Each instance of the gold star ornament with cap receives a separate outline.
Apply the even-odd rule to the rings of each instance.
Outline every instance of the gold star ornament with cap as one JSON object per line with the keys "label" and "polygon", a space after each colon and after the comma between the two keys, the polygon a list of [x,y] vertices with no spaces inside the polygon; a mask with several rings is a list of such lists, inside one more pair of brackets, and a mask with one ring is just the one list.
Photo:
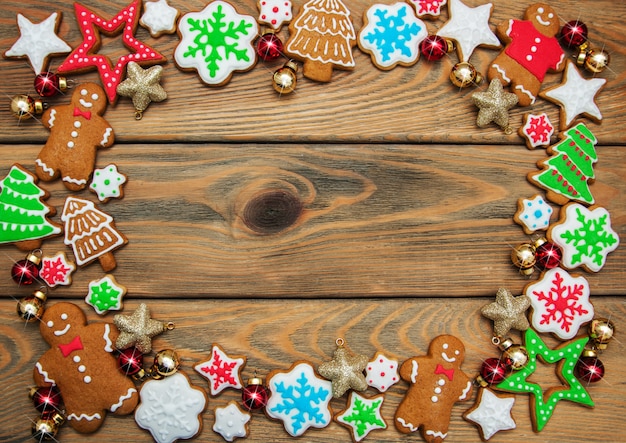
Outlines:
{"label": "gold star ornament with cap", "polygon": [[530,300],[528,296],[522,295],[515,297],[507,289],[501,288],[497,291],[496,297],[496,301],[481,308],[482,315],[494,321],[494,335],[500,337],[505,337],[511,329],[524,331],[531,327],[526,316],[526,312],[530,306]]}
{"label": "gold star ornament with cap", "polygon": [[369,359],[364,355],[358,355],[351,352],[345,347],[343,339],[337,339],[337,347],[331,361],[321,364],[318,369],[319,374],[331,381],[333,397],[338,398],[342,396],[347,390],[352,389],[358,391],[365,391],[368,386],[363,373]]}
{"label": "gold star ornament with cap", "polygon": [[151,319],[149,309],[146,304],[141,303],[137,308],[132,315],[128,316],[119,314],[114,316],[114,324],[121,331],[116,341],[115,346],[119,349],[125,349],[134,346],[143,354],[150,353],[152,348],[151,338],[160,334],[166,330],[173,329],[173,323],[165,323]]}
{"label": "gold star ornament with cap", "polygon": [[472,99],[475,105],[480,109],[477,118],[477,126],[481,128],[485,127],[492,122],[495,123],[508,133],[511,129],[509,127],[509,119],[508,110],[515,106],[518,102],[518,97],[512,93],[505,92],[500,79],[492,79],[486,92],[477,92],[472,95]]}
{"label": "gold star ornament with cap", "polygon": [[142,118],[143,112],[151,102],[161,102],[167,98],[167,94],[160,84],[162,72],[162,67],[158,65],[145,69],[135,62],[129,62],[127,66],[127,78],[117,86],[117,93],[121,96],[131,98],[135,109],[135,118],[138,120]]}

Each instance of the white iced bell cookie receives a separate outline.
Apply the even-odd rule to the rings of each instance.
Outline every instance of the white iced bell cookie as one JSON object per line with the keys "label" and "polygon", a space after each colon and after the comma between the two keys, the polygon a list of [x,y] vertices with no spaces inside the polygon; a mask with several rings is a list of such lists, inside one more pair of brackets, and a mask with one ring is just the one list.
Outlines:
{"label": "white iced bell cookie", "polygon": [[226,441],[231,442],[238,437],[246,437],[248,434],[248,423],[251,418],[250,414],[242,410],[235,401],[231,401],[226,407],[219,407],[215,409],[215,422],[213,428],[214,431],[223,437]]}
{"label": "white iced bell cookie", "polygon": [[144,27],[148,29],[151,35],[156,38],[164,34],[173,34],[176,30],[176,19],[178,18],[179,12],[176,8],[171,7],[167,2],[167,0],[158,0],[154,1],[146,1],[144,4],[145,11],[140,20],[140,24]]}

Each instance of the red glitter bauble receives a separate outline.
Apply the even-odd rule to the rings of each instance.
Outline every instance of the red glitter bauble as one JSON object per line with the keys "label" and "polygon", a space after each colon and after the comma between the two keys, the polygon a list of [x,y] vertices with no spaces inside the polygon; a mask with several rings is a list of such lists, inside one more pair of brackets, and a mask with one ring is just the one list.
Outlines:
{"label": "red glitter bauble", "polygon": [[251,384],[243,388],[242,395],[242,402],[244,407],[248,410],[258,410],[266,406],[269,396],[267,390],[263,385],[259,384]]}
{"label": "red glitter bauble", "polygon": [[35,408],[41,413],[44,418],[51,416],[61,409],[62,400],[59,390],[54,386],[49,387],[38,387],[32,391],[31,395]]}
{"label": "red glitter bauble", "polygon": [[576,365],[574,370],[576,377],[580,380],[591,383],[599,381],[603,378],[605,373],[605,369],[603,363],[596,357],[590,357],[581,357],[578,361]]}
{"label": "red glitter bauble", "polygon": [[38,264],[26,259],[22,259],[24,260],[20,260],[14,264],[11,270],[11,274],[13,279],[17,284],[22,285],[30,285],[35,282],[39,275],[39,268]]}
{"label": "red glitter bauble", "polygon": [[266,33],[259,38],[256,45],[256,52],[259,58],[265,61],[272,61],[276,60],[282,56],[283,52],[283,44],[279,37],[272,33]]}
{"label": "red glitter bauble", "polygon": [[562,256],[561,249],[560,251],[559,247],[550,242],[546,242],[539,245],[536,249],[535,257],[537,266],[542,270],[552,269],[559,266]]}
{"label": "red glitter bauble", "polygon": [[40,96],[45,97],[51,97],[56,95],[61,91],[59,78],[56,74],[49,72],[44,72],[39,74],[35,77],[34,84],[35,89]]}
{"label": "red glitter bauble", "polygon": [[445,39],[437,35],[429,35],[421,42],[420,47],[421,54],[428,60],[431,61],[440,60],[448,51],[448,44]]}
{"label": "red glitter bauble", "polygon": [[142,369],[143,365],[143,355],[140,351],[133,347],[126,349],[122,350],[118,356],[118,361],[119,367],[122,372],[127,375],[135,375]]}
{"label": "red glitter bauble", "polygon": [[507,370],[507,366],[504,361],[497,358],[487,358],[483,363],[480,370],[480,374],[484,381],[489,384],[498,383],[502,381],[506,376]]}
{"label": "red glitter bauble", "polygon": [[586,42],[588,33],[587,26],[583,23],[576,20],[567,22],[561,30],[561,36],[565,42],[568,47],[575,46],[579,46]]}

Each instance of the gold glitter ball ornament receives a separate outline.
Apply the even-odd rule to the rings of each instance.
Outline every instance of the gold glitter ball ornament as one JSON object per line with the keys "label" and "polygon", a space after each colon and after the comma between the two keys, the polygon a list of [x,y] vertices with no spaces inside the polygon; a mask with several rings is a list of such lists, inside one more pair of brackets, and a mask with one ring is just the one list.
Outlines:
{"label": "gold glitter ball ornament", "polygon": [[515,106],[518,102],[518,97],[512,93],[505,92],[500,79],[494,78],[490,83],[486,92],[477,92],[472,95],[472,99],[474,103],[479,109],[479,111],[476,122],[478,127],[483,128],[493,122],[495,123],[508,133],[512,130],[509,127],[509,119],[508,110]]}
{"label": "gold glitter ball ornament", "polygon": [[121,96],[131,98],[135,109],[135,117],[138,121],[142,118],[144,110],[148,107],[151,102],[161,102],[167,98],[167,94],[160,84],[162,72],[162,67],[158,65],[145,69],[134,62],[129,62],[127,66],[127,78],[117,86],[117,93]]}

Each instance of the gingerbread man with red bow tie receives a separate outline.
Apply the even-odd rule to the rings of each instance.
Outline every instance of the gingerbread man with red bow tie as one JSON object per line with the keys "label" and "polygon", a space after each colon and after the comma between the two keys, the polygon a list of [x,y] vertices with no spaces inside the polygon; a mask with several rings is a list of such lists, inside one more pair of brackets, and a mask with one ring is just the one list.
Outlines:
{"label": "gingerbread man with red bow tie", "polygon": [[453,405],[458,401],[468,400],[472,390],[472,381],[460,368],[465,354],[464,344],[454,336],[444,335],[435,338],[430,344],[428,354],[422,357],[414,357],[404,362],[400,369],[400,375],[402,379],[410,383],[407,393],[396,411],[394,423],[400,433],[411,433],[419,430],[423,438],[430,443],[440,443],[446,438]]}
{"label": "gingerbread man with red bow tie", "polygon": [[102,117],[107,107],[107,98],[102,88],[94,83],[87,83],[77,86],[72,95],[70,105],[61,105],[50,108],[42,115],[42,123],[51,130],[49,138],[36,159],[36,174],[42,181],[51,181],[61,176],[63,182],[67,188],[73,191],[81,190],[86,187],[94,169],[97,149],[111,147],[114,142],[114,135],[113,130],[107,121]]}
{"label": "gingerbread man with red bow tie", "polygon": [[62,302],[47,308],[41,320],[40,327],[41,334],[51,347],[36,363],[34,371],[34,381],[37,386],[44,387],[56,385],[62,397],[68,422],[77,432],[88,433],[96,431],[102,424],[107,411],[120,415],[125,415],[133,412],[138,403],[139,397],[134,384],[119,368],[114,352],[114,344],[119,333],[114,324],[104,323],[93,323],[88,325],[83,311],[73,303]]}

